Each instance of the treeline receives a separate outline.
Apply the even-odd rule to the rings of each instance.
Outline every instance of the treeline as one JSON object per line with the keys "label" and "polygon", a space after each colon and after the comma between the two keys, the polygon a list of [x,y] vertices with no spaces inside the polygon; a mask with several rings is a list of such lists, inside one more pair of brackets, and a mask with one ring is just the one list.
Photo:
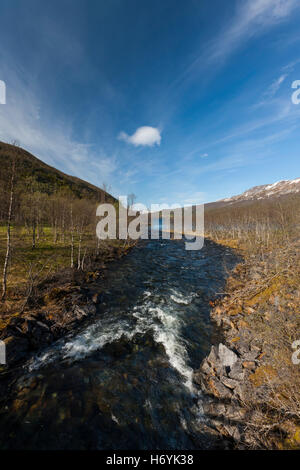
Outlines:
{"label": "treeline", "polygon": [[240,241],[252,251],[262,248],[273,247],[275,244],[282,245],[298,238],[300,225],[300,194],[296,193],[279,197],[253,201],[247,201],[243,203],[235,203],[217,208],[213,207],[206,207],[205,212],[205,229],[206,235],[218,240],[230,239]]}
{"label": "treeline", "polygon": [[[50,167],[16,146],[0,144],[0,158],[1,162],[0,181],[0,258],[3,269],[1,299],[5,300],[7,292],[7,280],[12,267],[18,277],[18,266],[24,266],[31,271],[33,260],[41,268],[50,264],[44,256],[50,256],[54,259],[59,256],[61,265],[83,270],[88,256],[93,256],[99,253],[100,243],[96,236],[96,207],[101,202],[112,202],[116,205],[117,201],[104,190],[102,190],[76,178],[70,177]],[[36,257],[33,252],[38,252]]]}

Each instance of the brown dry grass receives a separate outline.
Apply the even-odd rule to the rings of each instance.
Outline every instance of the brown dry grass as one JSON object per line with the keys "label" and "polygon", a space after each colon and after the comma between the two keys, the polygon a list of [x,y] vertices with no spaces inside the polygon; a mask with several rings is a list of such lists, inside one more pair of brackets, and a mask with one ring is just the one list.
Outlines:
{"label": "brown dry grass", "polygon": [[219,212],[215,222],[211,213],[209,218],[208,235],[218,242],[236,249],[243,255],[244,261],[235,268],[228,280],[225,290],[225,295],[215,308],[215,315],[220,313],[230,318],[230,330],[226,333],[227,341],[233,345],[239,339],[241,331],[247,329],[251,337],[262,349],[260,365],[249,378],[250,398],[241,405],[247,409],[249,418],[244,427],[248,438],[248,446],[256,448],[300,448],[300,365],[293,364],[292,359],[292,342],[300,339],[300,243],[298,234],[300,217],[299,204],[293,204],[278,211],[274,210],[274,217],[265,223],[261,214],[256,209],[245,214],[241,210],[235,216],[231,208],[221,216]]}

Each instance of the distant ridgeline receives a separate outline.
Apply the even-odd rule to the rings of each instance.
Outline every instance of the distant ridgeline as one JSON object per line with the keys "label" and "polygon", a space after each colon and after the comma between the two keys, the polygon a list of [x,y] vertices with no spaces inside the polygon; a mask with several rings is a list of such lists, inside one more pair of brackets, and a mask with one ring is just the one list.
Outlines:
{"label": "distant ridgeline", "polygon": [[11,173],[12,163],[15,159],[16,165],[16,185],[19,191],[45,193],[49,195],[60,193],[79,199],[88,199],[97,202],[116,202],[116,199],[105,191],[91,184],[76,177],[70,176],[46,164],[25,150],[17,146],[0,142],[0,181],[2,189],[8,189]]}

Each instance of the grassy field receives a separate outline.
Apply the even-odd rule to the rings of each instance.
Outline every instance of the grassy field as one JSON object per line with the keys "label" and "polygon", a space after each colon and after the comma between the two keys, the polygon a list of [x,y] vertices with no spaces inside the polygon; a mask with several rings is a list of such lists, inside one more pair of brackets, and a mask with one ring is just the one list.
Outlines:
{"label": "grassy field", "polygon": [[[5,302],[0,303],[0,313],[8,315],[18,313],[22,307],[30,289],[42,283],[47,282],[54,274],[65,271],[67,268],[70,272],[71,262],[71,256],[70,233],[65,233],[64,240],[60,238],[54,243],[54,234],[52,228],[44,226],[34,249],[32,247],[32,236],[30,232],[23,227],[12,227],[12,247],[8,273],[8,283],[7,296]],[[74,272],[83,272],[87,273],[95,268],[94,263],[96,257],[98,261],[98,264],[102,264],[122,255],[127,250],[128,246],[124,241],[112,240],[98,242],[94,234],[90,233],[85,235],[82,240],[80,249],[81,255],[81,263],[84,256],[84,266],[78,269],[78,257],[79,243],[75,235],[74,246]],[[3,266],[6,249],[6,226],[0,226],[0,266]]]}

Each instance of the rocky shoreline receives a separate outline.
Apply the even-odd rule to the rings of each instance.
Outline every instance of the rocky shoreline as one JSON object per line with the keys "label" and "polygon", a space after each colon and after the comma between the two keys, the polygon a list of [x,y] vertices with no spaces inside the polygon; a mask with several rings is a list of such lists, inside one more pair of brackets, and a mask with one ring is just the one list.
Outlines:
{"label": "rocky shoreline", "polygon": [[216,329],[221,332],[221,342],[212,346],[209,355],[203,360],[199,369],[194,372],[194,381],[203,393],[203,408],[211,432],[228,442],[231,447],[239,449],[300,449],[300,426],[298,400],[299,366],[294,366],[291,360],[291,343],[297,336],[299,321],[298,311],[299,285],[293,273],[298,261],[298,244],[282,251],[282,267],[272,253],[263,257],[247,256],[245,260],[236,266],[229,276],[224,297],[212,304],[211,319]]}
{"label": "rocky shoreline", "polygon": [[7,363],[10,367],[23,360],[31,353],[50,345],[53,342],[68,333],[77,326],[84,320],[93,316],[97,313],[97,309],[96,305],[93,301],[86,298],[86,294],[78,292],[72,306],[58,322],[56,319],[50,319],[42,313],[37,312],[29,313],[23,316],[17,316],[12,318],[7,325],[1,332],[0,339],[6,344],[6,357]]}
{"label": "rocky shoreline", "polygon": [[[218,343],[212,346],[209,354],[203,361],[199,369],[195,370],[193,380],[202,392],[201,404],[206,418],[206,426],[209,432],[221,442],[222,448],[252,449],[261,448],[281,448],[284,441],[284,448],[300,448],[300,425],[287,407],[288,413],[276,410],[269,398],[268,384],[278,382],[276,368],[280,368],[273,361],[273,345],[267,330],[258,330],[263,325],[270,324],[269,329],[280,326],[278,322],[290,303],[291,296],[295,297],[299,286],[285,281],[285,289],[281,288],[279,301],[277,280],[271,271],[270,278],[273,284],[266,282],[266,273],[270,267],[266,266],[266,262],[259,263],[253,258],[248,264],[244,262],[237,265],[228,278],[226,289],[227,293],[212,304],[211,317],[216,329],[222,333],[214,336],[218,338]],[[6,345],[7,361],[8,365],[1,368],[1,387],[2,393],[9,383],[13,383],[18,375],[16,371],[29,357],[75,329],[83,322],[91,319],[105,308],[106,302],[105,292],[101,292],[99,280],[105,276],[105,266],[97,261],[89,273],[78,273],[72,281],[65,275],[65,283],[58,283],[57,280],[40,288],[38,303],[35,308],[21,314],[12,316],[0,333],[0,338]],[[117,254],[112,260],[124,256],[124,252]],[[268,441],[266,447],[258,432]],[[263,278],[264,290],[258,289]],[[272,414],[276,417],[275,424]],[[269,321],[271,317],[274,325]]]}
{"label": "rocky shoreline", "polygon": [[[7,365],[1,368],[4,374],[12,368],[20,365],[32,355],[74,330],[82,323],[93,318],[99,311],[99,305],[105,306],[104,298],[106,293],[101,292],[101,281],[105,276],[106,264],[99,260],[95,259],[89,273],[67,269],[58,273],[44,285],[39,286],[38,295],[35,299],[35,304],[33,308],[28,307],[23,313],[11,315],[6,322],[5,326],[0,330],[0,340],[4,342],[6,347],[6,359]],[[133,244],[122,250],[115,250],[105,262],[115,261],[127,254],[134,245]]]}
{"label": "rocky shoreline", "polygon": [[260,364],[259,357],[262,351],[258,347],[245,343],[234,349],[229,349],[225,344],[221,343],[217,346],[212,346],[209,354],[203,361],[199,370],[195,371],[194,376],[194,381],[201,389],[204,394],[203,409],[205,414],[208,419],[208,426],[218,435],[230,440],[235,447],[244,448],[252,444],[252,439],[247,440],[247,433],[245,433],[245,423],[248,417],[248,410],[243,405],[244,401],[249,398],[249,377]]}

